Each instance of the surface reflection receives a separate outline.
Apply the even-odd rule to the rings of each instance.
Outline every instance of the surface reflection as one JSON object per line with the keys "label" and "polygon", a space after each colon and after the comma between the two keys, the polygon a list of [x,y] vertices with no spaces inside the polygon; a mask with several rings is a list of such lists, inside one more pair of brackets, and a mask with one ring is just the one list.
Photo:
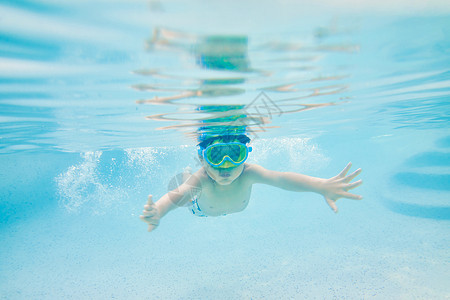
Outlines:
{"label": "surface reflection", "polygon": [[157,105],[173,105],[177,107],[176,112],[152,114],[146,118],[157,121],[171,121],[172,125],[159,127],[160,130],[177,129],[191,136],[256,133],[278,126],[269,126],[274,116],[290,113],[295,113],[345,102],[348,98],[343,95],[348,89],[345,80],[350,74],[336,71],[331,74],[325,74],[320,65],[323,52],[343,51],[348,52],[357,51],[357,46],[335,45],[326,45],[321,35],[316,44],[305,45],[300,41],[279,41],[263,40],[250,43],[250,37],[242,35],[200,35],[164,28],[156,28],[146,45],[154,61],[160,62],[162,66],[155,68],[141,69],[134,72],[144,77],[147,82],[135,85],[134,89],[144,92],[150,96],[136,101],[140,104]]}

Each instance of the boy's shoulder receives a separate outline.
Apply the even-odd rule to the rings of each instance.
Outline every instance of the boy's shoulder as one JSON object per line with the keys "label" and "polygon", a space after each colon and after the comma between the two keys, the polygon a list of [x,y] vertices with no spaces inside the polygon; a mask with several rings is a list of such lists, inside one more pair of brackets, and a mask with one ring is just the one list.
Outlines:
{"label": "boy's shoulder", "polygon": [[244,166],[245,164],[244,172],[247,173],[257,173],[261,172],[265,170],[265,168],[257,164],[253,164],[245,163]]}
{"label": "boy's shoulder", "polygon": [[266,171],[267,171],[265,168],[259,165],[255,164],[249,164],[245,163],[245,166],[243,174],[246,177],[250,179],[255,179],[259,177]]}
{"label": "boy's shoulder", "polygon": [[202,167],[194,173],[192,175],[196,176],[197,178],[201,179],[205,177],[207,177],[207,173],[206,172],[205,167]]}
{"label": "boy's shoulder", "polygon": [[246,164],[245,172],[245,178],[250,181],[251,184],[258,183],[272,184],[274,180],[275,180],[280,176],[280,172],[270,170],[256,164]]}

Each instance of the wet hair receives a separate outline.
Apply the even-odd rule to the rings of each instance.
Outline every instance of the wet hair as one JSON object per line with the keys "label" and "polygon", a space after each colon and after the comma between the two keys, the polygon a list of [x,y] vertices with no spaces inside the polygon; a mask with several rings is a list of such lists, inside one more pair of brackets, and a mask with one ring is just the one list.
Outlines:
{"label": "wet hair", "polygon": [[244,135],[220,135],[222,136],[217,136],[209,138],[199,143],[198,146],[202,149],[204,149],[215,142],[215,141],[220,140],[220,142],[227,143],[237,141],[244,144],[248,144],[250,142],[250,138],[248,136]]}

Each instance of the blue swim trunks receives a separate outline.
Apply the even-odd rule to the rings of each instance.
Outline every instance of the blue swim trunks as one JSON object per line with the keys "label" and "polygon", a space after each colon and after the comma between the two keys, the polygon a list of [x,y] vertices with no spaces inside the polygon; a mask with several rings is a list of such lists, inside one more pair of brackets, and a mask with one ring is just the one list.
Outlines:
{"label": "blue swim trunks", "polygon": [[[193,215],[200,217],[208,217],[208,215],[204,214],[200,208],[200,207],[197,200],[198,200],[197,196],[194,196],[191,202],[191,206],[189,206],[189,208],[191,211]],[[227,214],[223,214],[224,217]]]}
{"label": "blue swim trunks", "polygon": [[191,202],[191,204],[190,209],[193,215],[200,217],[207,217],[201,210],[198,204],[197,200],[197,196],[194,196]]}

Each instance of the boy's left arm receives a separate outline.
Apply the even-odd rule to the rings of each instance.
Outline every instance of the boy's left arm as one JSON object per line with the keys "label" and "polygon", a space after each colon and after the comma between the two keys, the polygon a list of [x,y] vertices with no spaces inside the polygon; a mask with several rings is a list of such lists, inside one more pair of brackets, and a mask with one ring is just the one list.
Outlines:
{"label": "boy's left arm", "polygon": [[334,212],[338,211],[335,201],[341,198],[345,198],[357,200],[361,200],[363,198],[359,195],[354,194],[347,192],[350,190],[357,187],[362,184],[362,180],[351,182],[355,177],[361,173],[361,169],[359,169],[347,176],[347,174],[353,164],[349,163],[338,175],[328,179],[319,178],[291,172],[281,172],[268,170],[258,165],[250,165],[248,171],[250,177],[254,183],[262,183],[278,187],[287,190],[300,192],[305,191],[315,192],[321,194],[325,199],[327,203]]}

